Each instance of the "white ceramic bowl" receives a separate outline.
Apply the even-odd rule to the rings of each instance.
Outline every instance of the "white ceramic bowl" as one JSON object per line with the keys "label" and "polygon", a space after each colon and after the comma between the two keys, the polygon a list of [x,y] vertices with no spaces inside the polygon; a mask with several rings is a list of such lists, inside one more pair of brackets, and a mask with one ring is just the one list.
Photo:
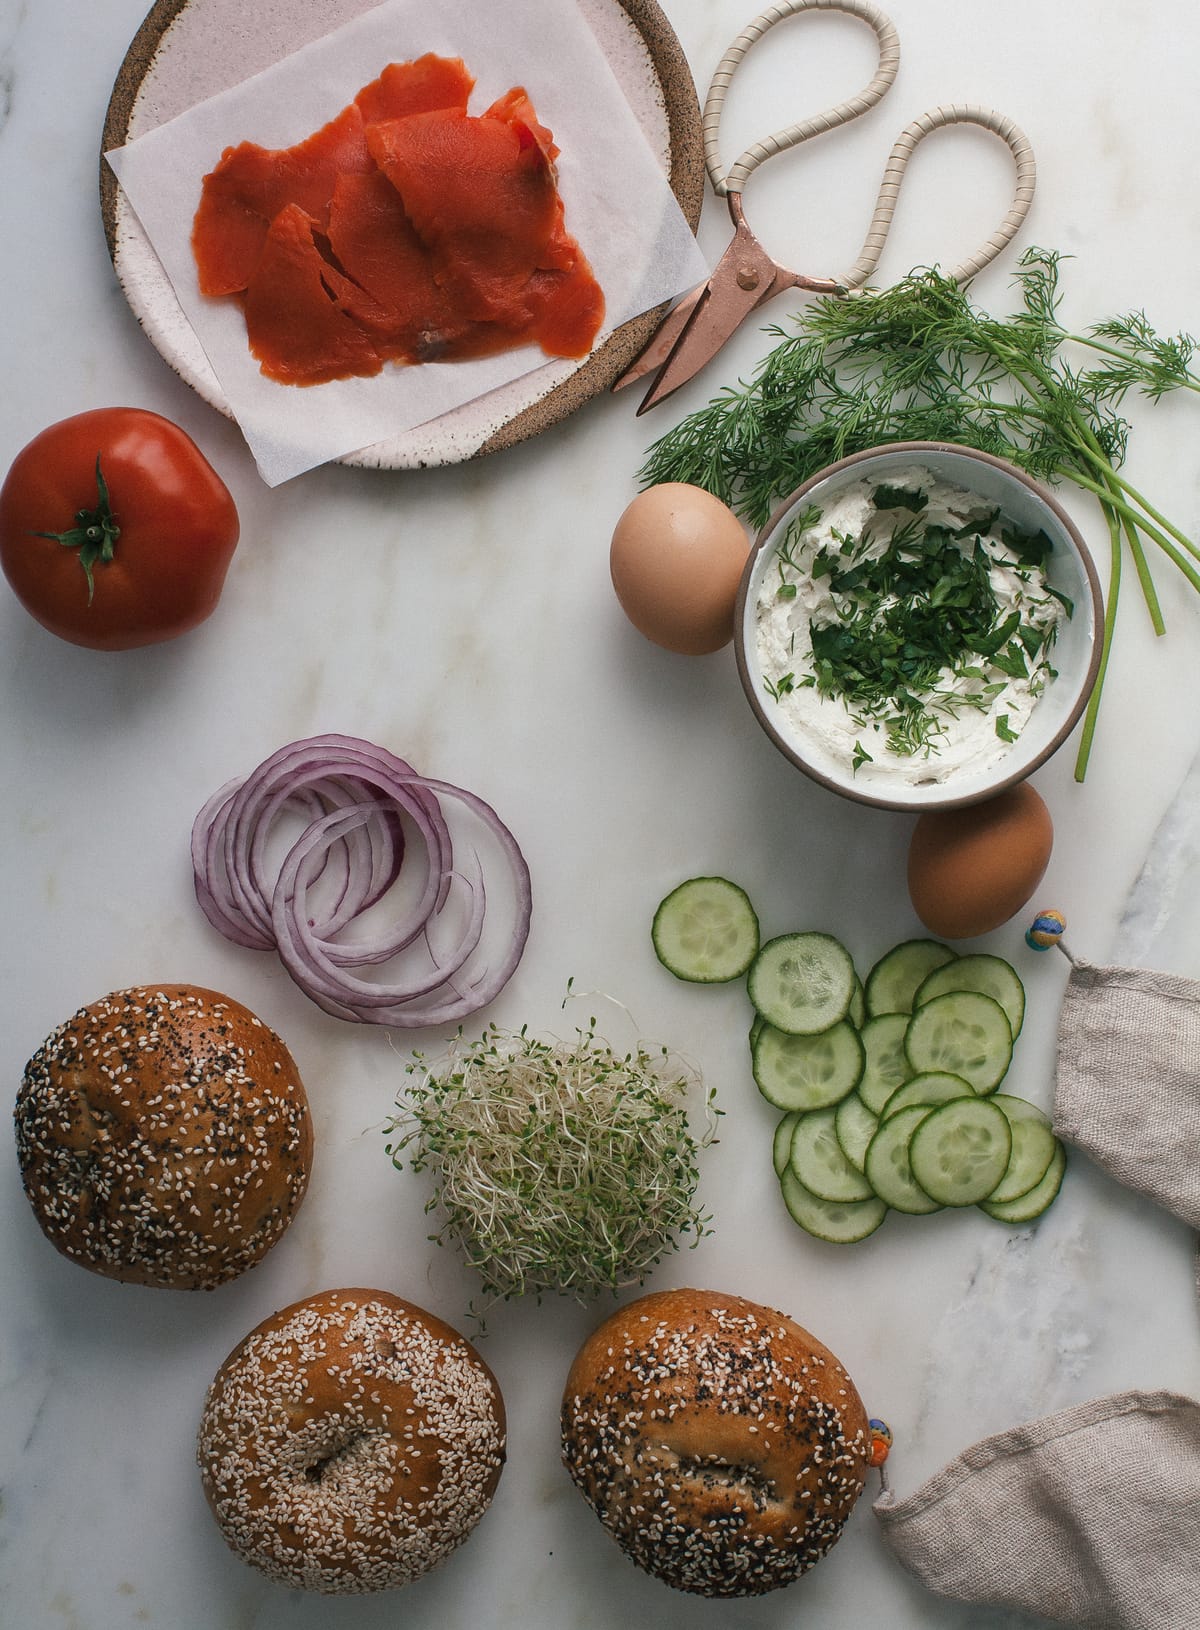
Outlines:
{"label": "white ceramic bowl", "polygon": [[[781,752],[810,778],[849,799],[879,807],[916,812],[975,803],[1023,780],[1062,744],[1079,719],[1095,683],[1100,662],[1103,603],[1095,565],[1073,522],[1048,492],[1017,467],[984,453],[943,443],[895,443],[854,455],[817,473],[782,504],[755,540],[740,587],[735,622],[736,657],[743,686],[760,725]],[[935,753],[899,764],[876,757],[856,770],[815,731],[788,721],[763,681],[757,638],[758,604],[766,580],[779,576],[777,552],[792,518],[808,504],[827,509],[863,478],[876,485],[891,484],[916,469],[973,494],[1024,532],[1044,531],[1053,545],[1046,568],[1048,582],[1073,604],[1073,613],[1060,630],[1051,658],[1057,676],[1047,684],[1017,740],[1009,745],[996,738],[994,760],[982,765],[945,768]]]}

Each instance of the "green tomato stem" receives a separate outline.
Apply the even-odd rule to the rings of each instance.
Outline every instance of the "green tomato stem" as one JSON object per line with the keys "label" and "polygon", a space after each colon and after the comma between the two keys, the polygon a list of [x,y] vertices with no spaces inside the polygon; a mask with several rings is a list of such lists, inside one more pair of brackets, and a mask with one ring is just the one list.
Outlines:
{"label": "green tomato stem", "polygon": [[38,532],[33,535],[57,541],[62,546],[79,550],[79,560],[88,582],[88,605],[92,603],[94,592],[94,567],[97,562],[106,563],[113,559],[115,545],[120,536],[120,528],[112,513],[108,488],[101,467],[101,457],[97,454],[95,470],[97,486],[97,504],[94,510],[80,509],[76,515],[76,526],[64,533]]}

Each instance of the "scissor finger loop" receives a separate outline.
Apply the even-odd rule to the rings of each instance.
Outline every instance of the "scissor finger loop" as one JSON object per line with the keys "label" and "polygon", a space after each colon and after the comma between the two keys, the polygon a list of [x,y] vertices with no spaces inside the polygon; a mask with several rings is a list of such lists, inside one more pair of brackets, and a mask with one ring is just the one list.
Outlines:
{"label": "scissor finger loop", "polygon": [[[727,50],[715,72],[705,102],[702,125],[706,169],[717,196],[741,191],[750,173],[767,159],[858,118],[879,102],[895,81],[899,65],[900,50],[898,33],[889,19],[867,0],[781,0],[750,23]],[[863,91],[823,112],[793,124],[751,145],[725,173],[719,152],[719,127],[726,94],[736,71],[749,50],[771,27],[793,16],[812,10],[839,12],[857,17],[868,23],[877,35],[880,53],[876,74]]]}
{"label": "scissor finger loop", "polygon": [[[815,277],[792,272],[772,260],[745,219],[741,193],[746,180],[764,160],[861,116],[878,102],[895,81],[899,63],[899,41],[892,22],[867,0],[779,0],[746,28],[721,59],[705,103],[703,129],[706,168],[715,191],[727,200],[735,237],[709,279],[682,299],[664,321],[656,337],[614,385],[615,390],[657,369],[657,376],[638,411],[644,412],[692,378],[716,354],[749,314],[786,287],[827,295],[847,295],[861,290],[878,265],[893,219],[903,174],[919,142],[938,128],[965,122],[981,126],[1006,141],[1016,165],[1016,187],[1008,214],[979,250],[952,273],[956,282],[966,282],[991,261],[1019,230],[1032,201],[1037,174],[1030,142],[1012,120],[989,109],[966,104],[943,105],[920,116],[900,133],[888,158],[863,249],[845,277]],[[736,69],[754,44],[771,28],[787,18],[811,11],[842,12],[867,22],[879,42],[879,63],[872,81],[855,96],[754,144],[724,173],[717,142],[724,99]]]}
{"label": "scissor finger loop", "polygon": [[975,124],[999,136],[1008,146],[1016,164],[1016,183],[1012,202],[1002,223],[971,258],[959,265],[951,275],[960,284],[970,280],[999,254],[1023,224],[1033,199],[1036,182],[1036,165],[1030,141],[1013,120],[991,109],[964,104],[951,104],[931,110],[909,124],[896,140],[888,160],[863,249],[856,263],[840,282],[847,289],[860,289],[877,267],[893,220],[904,172],[919,142],[936,130],[957,124]]}

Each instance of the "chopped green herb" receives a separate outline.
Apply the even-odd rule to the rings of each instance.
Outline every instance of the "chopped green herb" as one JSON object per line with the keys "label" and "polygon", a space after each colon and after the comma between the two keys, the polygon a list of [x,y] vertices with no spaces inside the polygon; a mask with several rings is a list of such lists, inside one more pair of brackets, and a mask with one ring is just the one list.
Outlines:
{"label": "chopped green herb", "polygon": [[1053,547],[1051,541],[1043,529],[1032,535],[1009,526],[1004,528],[1001,534],[1004,542],[1012,551],[1020,564],[1032,567],[1044,567],[1052,552]]}
{"label": "chopped green herb", "polygon": [[872,496],[872,503],[877,510],[905,509],[914,512],[918,512],[926,507],[928,500],[924,492],[885,484],[876,488]]}
{"label": "chopped green herb", "polygon": [[954,535],[959,538],[973,536],[981,533],[985,534],[993,531],[1000,517],[1000,511],[998,507],[978,516],[973,517],[957,530]]}
{"label": "chopped green herb", "polygon": [[[808,620],[811,671],[798,680],[793,672],[764,680],[766,691],[777,701],[800,686],[843,701],[855,723],[881,729],[891,752],[906,756],[934,753],[946,732],[946,721],[969,709],[987,712],[1010,678],[1028,681],[1035,694],[1044,689],[1043,657],[1052,645],[1062,613],[1059,600],[1046,592],[1040,569],[1021,571],[1015,606],[998,598],[992,573],[1013,574],[1011,528],[1000,538],[998,513],[987,515],[995,528],[987,533],[930,519],[928,493],[913,505],[913,487],[878,487],[872,497],[874,512],[857,536],[831,526],[822,534],[807,514],[787,527],[778,567],[782,587],[797,588],[802,579],[826,586],[827,598]],[[894,494],[904,494],[908,503],[890,503]],[[866,754],[854,757],[855,770],[868,759]]]}
{"label": "chopped green herb", "polygon": [[1024,652],[1019,643],[1013,641],[990,657],[992,664],[1003,672],[1014,678],[1026,678],[1029,672]]}

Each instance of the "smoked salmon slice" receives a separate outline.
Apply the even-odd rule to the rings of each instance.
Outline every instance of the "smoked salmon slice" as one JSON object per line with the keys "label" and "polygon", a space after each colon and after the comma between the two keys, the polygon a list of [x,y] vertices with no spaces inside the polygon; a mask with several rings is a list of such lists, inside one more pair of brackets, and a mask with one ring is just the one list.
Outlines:
{"label": "smoked salmon slice", "polygon": [[474,82],[461,60],[428,55],[409,63],[391,64],[329,123],[293,147],[272,150],[247,141],[226,149],[214,170],[204,178],[200,203],[193,224],[192,243],[203,294],[224,295],[245,290],[273,218],[287,204],[294,202],[324,226],[337,177],[349,173],[370,173],[375,167],[365,141],[366,122],[396,118],[437,108],[466,107]]}
{"label": "smoked salmon slice", "polygon": [[532,336],[548,355],[565,358],[579,358],[587,355],[604,315],[604,296],[587,262],[580,255],[570,271],[541,271],[534,279]]}
{"label": "smoked salmon slice", "polygon": [[485,355],[511,346],[511,336],[491,325],[467,318],[436,280],[432,259],[418,237],[398,193],[381,171],[366,175],[347,175],[338,180],[330,209],[328,240],[331,257],[353,283],[369,296],[371,305],[354,313],[387,360],[415,364]]}
{"label": "smoked salmon slice", "polygon": [[462,60],[428,54],[410,62],[389,64],[377,79],[362,88],[353,99],[368,124],[435,109],[457,107],[465,110],[475,83]]}
{"label": "smoked salmon slice", "polygon": [[554,144],[552,132],[539,121],[526,89],[522,85],[512,88],[487,109],[483,117],[524,125],[532,132],[548,159],[552,161],[559,156],[560,149]]}
{"label": "smoked salmon slice", "polygon": [[284,383],[306,385],[354,375],[369,376],[379,372],[384,362],[363,324],[352,314],[354,303],[365,304],[363,293],[334,270],[316,244],[317,223],[297,204],[284,205],[270,225],[265,244],[246,291],[244,306],[250,350],[270,376]]}
{"label": "smoked salmon slice", "polygon": [[532,274],[542,266],[558,219],[558,199],[552,164],[528,127],[486,117],[474,118],[454,110],[441,110],[369,127],[367,139],[370,152],[401,198],[418,235],[431,252],[438,281],[470,317],[520,328],[529,320],[527,289]]}
{"label": "smoked salmon slice", "polygon": [[266,377],[294,386],[378,373],[386,363],[413,364],[466,359],[534,343],[550,356],[585,357],[604,318],[604,294],[566,223],[554,165],[560,151],[522,86],[513,87],[477,117],[466,110],[474,82],[461,59],[429,56],[389,65],[328,124],[291,148],[272,150],[247,142],[226,149],[203,183],[191,239],[202,292],[234,297],[243,303],[250,348]]}
{"label": "smoked salmon slice", "polygon": [[338,175],[369,172],[374,166],[365,142],[365,127],[360,109],[353,102],[326,126],[292,148],[271,151],[248,141],[226,150],[214,172],[205,177],[200,204],[193,222],[192,242],[202,292],[211,296],[244,291],[263,251],[270,224],[286,205],[295,205],[318,221],[324,220]]}

